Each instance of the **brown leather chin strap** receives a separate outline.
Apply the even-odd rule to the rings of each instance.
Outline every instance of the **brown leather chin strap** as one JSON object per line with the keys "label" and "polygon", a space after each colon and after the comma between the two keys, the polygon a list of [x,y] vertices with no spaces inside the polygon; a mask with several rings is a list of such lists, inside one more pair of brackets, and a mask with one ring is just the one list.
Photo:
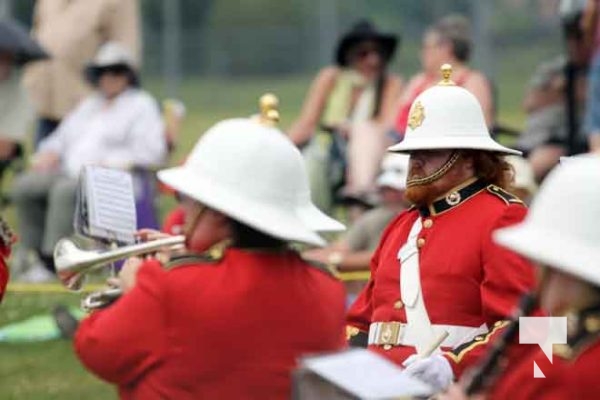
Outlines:
{"label": "brown leather chin strap", "polygon": [[426,185],[435,181],[439,179],[448,172],[457,161],[460,157],[460,153],[455,151],[451,155],[447,161],[443,165],[430,175],[420,178],[411,179],[407,180],[407,188],[414,186]]}

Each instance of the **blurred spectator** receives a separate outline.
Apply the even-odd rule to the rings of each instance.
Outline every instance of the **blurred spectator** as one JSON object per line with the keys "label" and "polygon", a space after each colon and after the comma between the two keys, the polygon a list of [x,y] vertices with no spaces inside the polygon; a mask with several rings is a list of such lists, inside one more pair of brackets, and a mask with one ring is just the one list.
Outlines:
{"label": "blurred spectator", "polygon": [[35,107],[38,118],[38,124],[35,141],[36,145],[56,128],[61,120],[90,92],[90,88],[82,77],[82,71],[103,43],[114,41],[121,43],[130,50],[138,66],[140,47],[139,0],[38,0],[34,10],[33,35],[52,56],[51,60],[34,64],[28,67],[23,80]]}
{"label": "blurred spectator", "polygon": [[588,78],[587,106],[586,108],[584,130],[588,137],[589,150],[594,151],[600,151],[600,26],[599,22],[600,14],[600,0],[588,0],[581,20],[584,39],[590,50],[590,55],[591,63],[589,67]]}
{"label": "blurred spectator", "polygon": [[514,171],[513,180],[511,187],[511,193],[513,193],[525,203],[529,205],[538,188],[535,178],[533,169],[528,160],[520,156],[507,156],[506,159],[512,166]]}
{"label": "blurred spectator", "polygon": [[336,65],[322,69],[314,80],[307,96],[300,116],[288,132],[293,142],[300,146],[309,143],[305,150],[313,198],[318,207],[328,212],[333,204],[335,191],[346,183],[345,193],[350,193],[356,196],[374,191],[374,183],[385,148],[385,133],[391,126],[395,103],[399,94],[401,83],[399,78],[387,72],[387,67],[394,55],[398,39],[393,35],[379,32],[370,22],[363,21],[358,23],[339,40],[335,57]]}
{"label": "blurred spectator", "polygon": [[165,126],[165,134],[168,148],[170,153],[174,151],[177,145],[182,126],[186,113],[186,106],[181,100],[169,98],[162,101],[162,107],[163,119]]}
{"label": "blurred spectator", "polygon": [[21,150],[20,145],[26,135],[28,126],[33,115],[27,97],[19,84],[18,69],[26,63],[47,57],[45,52],[30,38],[25,28],[15,21],[9,19],[0,21],[0,150],[0,183],[6,167],[19,156]]}
{"label": "blurred spectator", "polygon": [[[567,146],[568,140],[566,107],[565,102],[565,80],[564,73],[566,66],[566,59],[561,56],[540,64],[532,77],[523,102],[523,108],[527,114],[527,118],[524,130],[517,143],[517,147],[527,154],[536,180],[540,182],[545,176],[558,162],[560,157],[567,155],[568,151]],[[585,101],[585,77],[579,73],[576,79],[576,99],[580,105]],[[578,153],[584,150],[586,146],[584,138],[580,135],[576,138],[574,151]]]}
{"label": "blurred spectator", "polygon": [[[121,168],[158,166],[163,163],[167,152],[163,126],[157,103],[149,94],[138,87],[138,78],[132,58],[124,47],[114,42],[109,42],[101,47],[93,62],[86,71],[89,80],[97,90],[77,106],[50,136],[40,142],[39,149],[32,157],[32,170],[17,177],[11,193],[16,205],[23,245],[28,249],[36,251],[43,263],[50,267],[55,243],[62,237],[72,233],[74,205],[78,174],[84,165],[95,164]],[[44,278],[43,268],[32,269],[31,279]]]}
{"label": "blurred spectator", "polygon": [[494,103],[492,86],[484,74],[471,68],[467,65],[471,56],[472,46],[472,40],[469,21],[461,15],[448,15],[437,22],[426,31],[423,40],[421,51],[421,59],[422,71],[416,75],[412,77],[402,95],[398,106],[395,129],[399,136],[393,139],[400,142],[406,129],[410,107],[419,94],[438,83],[440,67],[445,63],[451,64],[453,69],[453,81],[471,92],[477,98],[483,109],[487,125],[491,127],[494,121]]}
{"label": "blurred spectator", "polygon": [[[372,255],[379,242],[381,235],[388,223],[400,212],[409,206],[404,196],[404,191],[406,187],[406,179],[408,172],[408,155],[396,154],[387,154],[382,163],[382,172],[377,181],[381,203],[379,206],[363,214],[352,226],[341,239],[326,248],[310,250],[303,253],[303,257],[332,265],[339,271],[368,271]],[[346,282],[346,287],[350,302],[358,294],[367,281],[361,280]]]}

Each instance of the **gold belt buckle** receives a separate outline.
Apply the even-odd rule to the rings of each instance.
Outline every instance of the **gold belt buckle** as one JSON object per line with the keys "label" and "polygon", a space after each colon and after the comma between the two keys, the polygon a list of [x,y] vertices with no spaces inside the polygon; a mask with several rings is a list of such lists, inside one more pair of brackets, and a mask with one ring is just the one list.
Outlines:
{"label": "gold belt buckle", "polygon": [[376,345],[382,345],[387,348],[397,345],[398,341],[402,328],[402,323],[398,322],[385,322],[381,323],[381,327],[379,330],[376,340]]}

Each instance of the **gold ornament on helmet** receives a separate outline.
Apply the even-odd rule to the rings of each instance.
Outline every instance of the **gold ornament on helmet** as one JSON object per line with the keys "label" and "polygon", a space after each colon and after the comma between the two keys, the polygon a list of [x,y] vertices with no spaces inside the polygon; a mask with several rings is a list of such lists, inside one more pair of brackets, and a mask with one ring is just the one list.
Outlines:
{"label": "gold ornament on helmet", "polygon": [[262,124],[269,126],[275,126],[279,122],[280,116],[278,109],[279,105],[279,100],[273,93],[267,93],[260,97],[259,104],[260,109],[259,122]]}
{"label": "gold ornament on helmet", "polygon": [[449,64],[443,64],[440,69],[441,70],[442,80],[437,84],[440,86],[453,86],[456,84],[450,79],[452,72],[452,66]]}

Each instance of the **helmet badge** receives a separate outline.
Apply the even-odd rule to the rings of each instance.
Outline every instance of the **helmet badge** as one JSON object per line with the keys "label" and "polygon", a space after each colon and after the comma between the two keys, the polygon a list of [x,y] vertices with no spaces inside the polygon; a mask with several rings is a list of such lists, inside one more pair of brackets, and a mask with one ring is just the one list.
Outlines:
{"label": "helmet badge", "polygon": [[420,101],[417,101],[411,110],[409,117],[408,126],[413,130],[422,125],[423,121],[425,118],[424,108]]}

